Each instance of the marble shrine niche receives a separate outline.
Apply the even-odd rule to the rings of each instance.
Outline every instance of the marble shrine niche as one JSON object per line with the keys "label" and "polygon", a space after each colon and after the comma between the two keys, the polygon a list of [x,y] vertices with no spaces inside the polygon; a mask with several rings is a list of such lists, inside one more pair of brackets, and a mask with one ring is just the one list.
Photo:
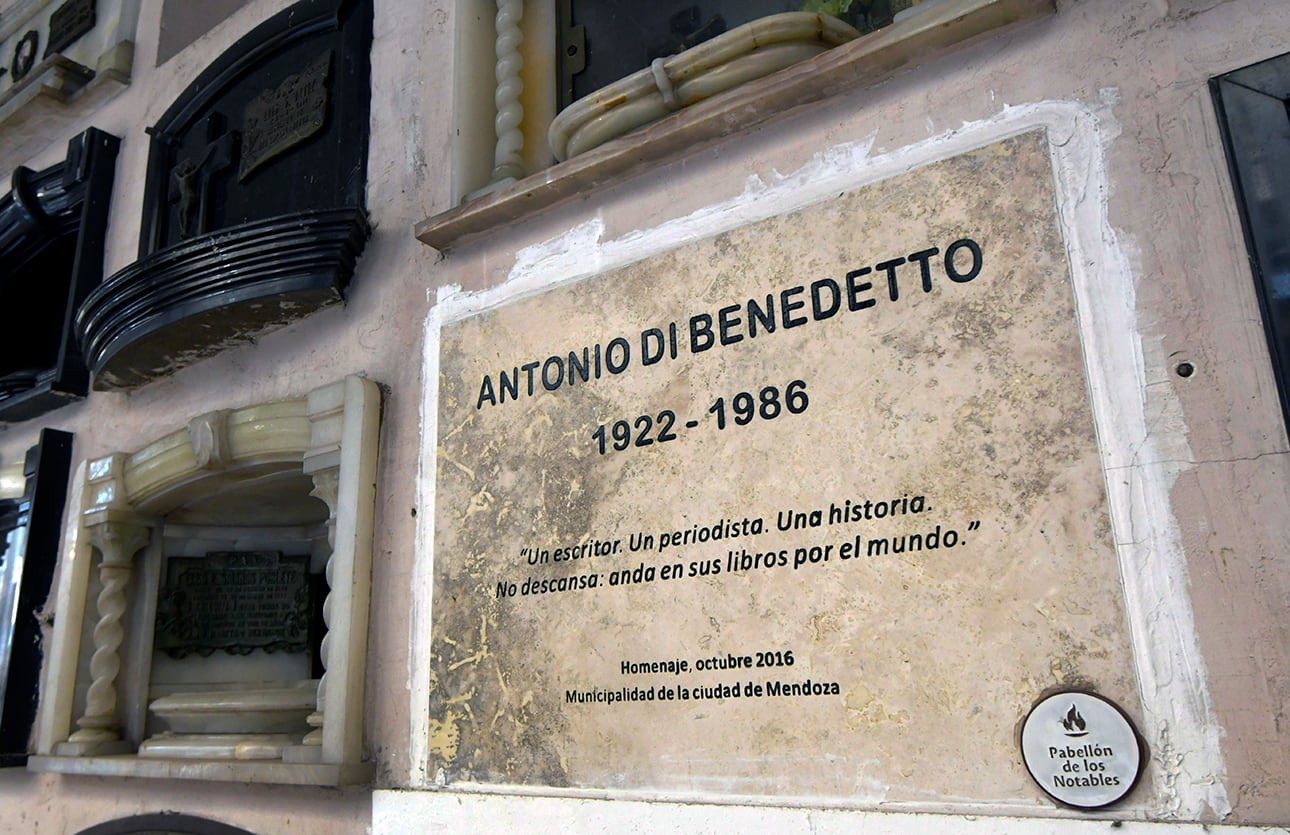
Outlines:
{"label": "marble shrine niche", "polygon": [[132,388],[341,301],[370,231],[365,202],[369,117],[372,5],[370,0],[302,0],[255,28],[203,71],[149,131],[150,143],[138,260],[104,281],[78,311],[76,326],[97,389]]}
{"label": "marble shrine niche", "polygon": [[102,277],[105,233],[119,139],[92,127],[70,140],[65,160],[37,172],[21,165],[12,172],[10,191],[0,198],[0,305],[12,315],[18,315],[28,326],[7,328],[0,337],[0,421],[24,421],[86,396],[90,377],[71,325],[75,310]]}
{"label": "marble shrine niche", "polygon": [[362,762],[362,713],[380,393],[374,382],[352,376],[299,398],[207,413],[134,452],[109,454],[81,465],[60,578],[55,624],[32,770],[93,774],[329,785],[364,783],[372,768]]}
{"label": "marble shrine niche", "polygon": [[0,469],[0,766],[21,766],[27,761],[32,726],[35,719],[42,652],[41,611],[49,593],[59,542],[59,531],[65,506],[73,435],[56,430],[43,429],[38,444],[29,449],[23,461]]}

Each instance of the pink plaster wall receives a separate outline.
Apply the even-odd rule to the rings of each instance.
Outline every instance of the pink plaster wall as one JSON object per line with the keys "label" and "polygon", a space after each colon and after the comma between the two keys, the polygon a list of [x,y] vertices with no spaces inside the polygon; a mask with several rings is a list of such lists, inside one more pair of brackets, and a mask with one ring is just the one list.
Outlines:
{"label": "pink plaster wall", "polygon": [[[1078,101],[1104,114],[1119,132],[1107,149],[1110,220],[1131,258],[1153,434],[1176,476],[1172,493],[1214,710],[1221,730],[1231,822],[1290,823],[1290,725],[1285,718],[1290,669],[1290,564],[1284,546],[1290,532],[1290,459],[1255,298],[1207,86],[1210,77],[1290,50],[1290,15],[1283,0],[1059,0],[1058,16],[981,42],[886,82],[802,112],[578,203],[555,209],[442,258],[412,238],[412,224],[449,207],[453,2],[377,0],[368,203],[377,228],[361,261],[348,303],[128,394],[101,393],[32,422],[0,428],[0,462],[18,461],[44,425],[76,432],[75,461],[136,447],[206,411],[291,396],[357,371],[386,385],[377,504],[365,727],[380,789],[409,785],[409,655],[423,325],[437,286],[487,287],[506,278],[517,250],[599,215],[611,239],[740,194],[749,176],[770,180],[830,146],[874,136],[874,151],[892,150],[1021,104],[1050,100]],[[357,832],[370,823],[371,796],[365,791],[63,777],[0,771],[0,829],[60,834],[125,814],[173,810],[213,817],[257,831]],[[287,2],[263,0],[250,4],[164,66],[152,69],[160,4],[144,3],[133,86],[84,121],[123,136],[106,269],[117,270],[135,256],[146,147],[142,127],[152,123],[199,70],[243,33]],[[1149,817],[1172,816],[1167,790],[1144,803]],[[1196,363],[1199,373],[1183,381],[1171,371],[1182,356]],[[73,126],[45,158],[26,161],[35,168],[54,161]]]}

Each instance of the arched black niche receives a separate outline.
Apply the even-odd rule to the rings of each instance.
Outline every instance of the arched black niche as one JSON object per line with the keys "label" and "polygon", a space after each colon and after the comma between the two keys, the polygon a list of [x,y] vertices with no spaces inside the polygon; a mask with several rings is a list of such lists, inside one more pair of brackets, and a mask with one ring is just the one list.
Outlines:
{"label": "arched black niche", "polygon": [[138,260],[102,283],[80,308],[76,324],[96,390],[131,388],[169,374],[187,364],[341,301],[370,230],[365,204],[370,88],[371,0],[304,0],[282,11],[246,35],[198,76],[152,129]]}
{"label": "arched black niche", "polygon": [[183,814],[167,812],[134,816],[98,824],[80,831],[77,835],[255,835],[246,830],[226,824]]}

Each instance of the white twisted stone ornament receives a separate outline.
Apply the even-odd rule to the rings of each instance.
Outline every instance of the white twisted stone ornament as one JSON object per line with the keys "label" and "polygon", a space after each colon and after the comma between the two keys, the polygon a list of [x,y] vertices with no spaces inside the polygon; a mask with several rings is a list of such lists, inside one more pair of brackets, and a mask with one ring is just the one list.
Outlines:
{"label": "white twisted stone ornament", "polygon": [[[325,573],[328,589],[322,608],[322,617],[324,624],[324,634],[321,641],[319,655],[323,672],[318,684],[315,711],[306,719],[314,729],[303,738],[302,743],[306,745],[322,745],[325,720],[325,693],[330,655],[332,612],[332,589],[334,577],[334,562],[330,553],[326,564]],[[323,500],[330,509],[327,524],[329,550],[334,551],[335,539],[336,511],[338,499],[339,469],[330,469],[313,473],[314,488],[310,495]]]}
{"label": "white twisted stone ornament", "polygon": [[519,127],[523,119],[523,110],[520,99],[523,89],[521,74],[523,62],[519,49],[522,39],[522,32],[519,25],[522,17],[522,0],[498,0],[495,21],[496,34],[495,49],[496,53],[495,128],[497,139],[492,177],[493,182],[509,179],[518,179],[524,176],[522,157],[524,139]]}
{"label": "white twisted stone ornament", "polygon": [[102,555],[100,577],[103,587],[96,600],[98,620],[93,633],[95,648],[90,664],[91,684],[87,692],[85,713],[77,722],[80,729],[68,738],[73,742],[94,742],[120,739],[115,712],[117,701],[116,680],[120,671],[119,648],[125,636],[121,621],[127,607],[125,590],[130,578],[134,554],[148,542],[149,529],[141,526],[115,522],[108,522],[91,528],[92,542]]}

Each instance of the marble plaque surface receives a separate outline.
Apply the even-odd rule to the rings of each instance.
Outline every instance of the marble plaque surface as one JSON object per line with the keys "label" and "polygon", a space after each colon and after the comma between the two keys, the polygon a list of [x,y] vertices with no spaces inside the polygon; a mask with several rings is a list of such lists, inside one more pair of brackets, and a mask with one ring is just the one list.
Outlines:
{"label": "marble plaque surface", "polygon": [[447,324],[441,329],[430,710],[431,769],[445,780],[686,793],[922,803],[1037,798],[1016,749],[1016,728],[1042,691],[1061,686],[1092,686],[1125,704],[1137,704],[1119,581],[1045,136],[1030,133],[596,276]]}

